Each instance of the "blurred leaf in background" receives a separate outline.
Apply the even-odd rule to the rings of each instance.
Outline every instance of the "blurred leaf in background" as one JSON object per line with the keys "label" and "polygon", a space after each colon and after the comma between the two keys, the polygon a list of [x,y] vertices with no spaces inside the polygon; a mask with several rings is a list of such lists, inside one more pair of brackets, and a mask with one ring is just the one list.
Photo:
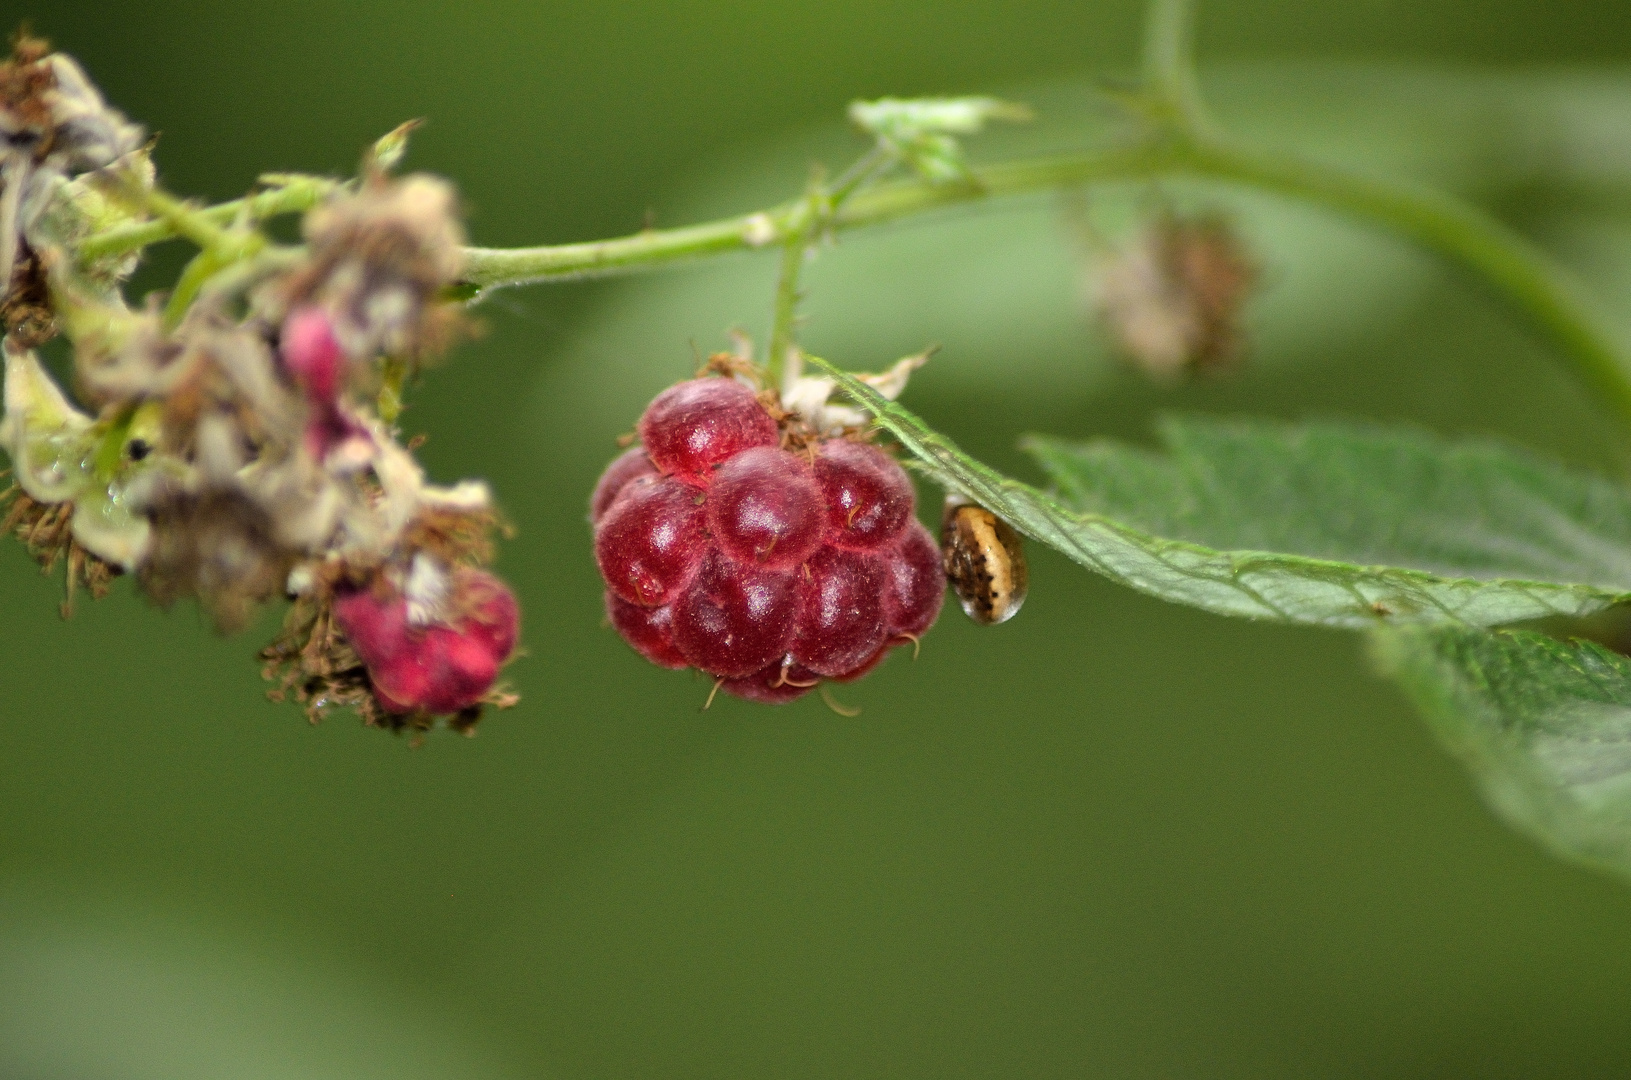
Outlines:
{"label": "blurred leaf in background", "polygon": [[[264,700],[250,653],[271,624],[222,642],[190,611],[150,612],[124,592],[59,624],[56,591],[12,544],[0,549],[0,719],[0,1074],[36,1080],[93,1076],[1002,1076],[1623,1075],[1631,1053],[1631,893],[1547,856],[1494,821],[1399,693],[1373,677],[1351,638],[1229,622],[1136,596],[1042,553],[1023,616],[994,631],[947,616],[914,664],[900,656],[848,692],[863,716],[842,721],[811,701],[773,710],[725,701],[700,714],[707,685],[639,662],[601,622],[584,512],[588,489],[645,402],[738,323],[762,335],[775,272],[770,258],[746,256],[637,279],[499,294],[482,312],[489,333],[425,379],[405,416],[437,478],[486,474],[521,530],[500,561],[527,608],[523,707],[490,720],[475,740],[435,739],[419,751],[341,720],[316,729]],[[173,190],[229,198],[265,169],[350,170],[363,146],[407,117],[429,116],[406,162],[456,179],[481,244],[584,239],[748,209],[799,191],[813,157],[838,167],[864,145],[841,121],[853,97],[984,92],[1033,105],[1037,123],[980,136],[973,157],[1066,146],[1116,121],[1089,87],[1134,57],[1140,5],[1037,3],[1017,12],[964,3],[526,5],[56,2],[9,11],[81,58],[117,105],[163,133],[157,159]],[[1092,194],[1094,228],[1113,236],[1155,199],[1230,212],[1266,269],[1240,375],[1163,391],[1113,365],[1083,301],[1080,243],[1057,199],[1037,199],[845,238],[808,275],[810,348],[861,370],[938,341],[944,352],[913,383],[909,405],[982,459],[1023,474],[1019,432],[1147,440],[1154,411],[1411,420],[1443,434],[1495,433],[1583,464],[1622,465],[1615,437],[1513,316],[1428,259],[1344,220],[1218,189],[1165,185]],[[1540,62],[1624,63],[1631,11],[1607,2],[1298,4],[1255,0],[1202,11],[1203,60],[1257,59],[1207,78],[1219,115],[1251,137],[1470,194],[1572,262],[1619,311],[1631,313],[1631,207],[1624,199],[1631,74],[1535,70]],[[148,282],[173,278],[178,253],[159,251]],[[1479,60],[1530,66],[1516,75],[1457,66]]]}

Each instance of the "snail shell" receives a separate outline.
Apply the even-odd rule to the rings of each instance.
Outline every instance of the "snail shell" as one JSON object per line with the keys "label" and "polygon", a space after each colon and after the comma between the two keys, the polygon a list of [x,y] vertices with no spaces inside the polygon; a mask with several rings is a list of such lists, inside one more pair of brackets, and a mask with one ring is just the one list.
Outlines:
{"label": "snail shell", "polygon": [[1017,614],[1027,594],[1028,574],[1021,538],[1007,523],[983,507],[948,497],[942,524],[942,561],[945,574],[967,616],[981,625],[998,625]]}

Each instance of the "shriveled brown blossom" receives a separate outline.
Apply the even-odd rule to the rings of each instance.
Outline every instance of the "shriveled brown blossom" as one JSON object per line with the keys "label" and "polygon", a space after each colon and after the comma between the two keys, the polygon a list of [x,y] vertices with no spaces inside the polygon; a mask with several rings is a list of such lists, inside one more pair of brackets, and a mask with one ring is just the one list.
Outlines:
{"label": "shriveled brown blossom", "polygon": [[[0,437],[17,474],[3,521],[46,566],[67,558],[71,584],[101,593],[115,572],[132,572],[140,590],[161,606],[192,598],[228,633],[245,627],[262,604],[286,598],[293,604],[279,638],[261,654],[276,697],[294,697],[314,720],[340,706],[385,729],[423,731],[440,722],[468,733],[485,705],[511,705],[514,696],[493,688],[499,668],[514,652],[520,611],[507,587],[486,571],[500,519],[484,483],[433,486],[370,398],[384,366],[409,369],[445,346],[461,318],[443,295],[461,271],[463,234],[452,187],[429,176],[388,177],[389,156],[372,155],[357,185],[338,185],[305,216],[305,253],[244,241],[236,263],[178,302],[131,310],[118,290],[131,258],[87,266],[74,252],[80,238],[152,213],[189,214],[177,201],[150,193],[153,175],[136,127],[108,107],[74,62],[29,39],[0,71],[0,284],[11,283],[4,299],[5,410]],[[58,324],[72,341],[74,404],[31,350]],[[191,236],[219,235],[211,224]]]}
{"label": "shriveled brown blossom", "polygon": [[1239,359],[1243,344],[1241,317],[1243,305],[1257,279],[1257,270],[1231,225],[1220,216],[1183,217],[1171,212],[1160,215],[1128,246],[1101,259],[1096,274],[1096,300],[1104,322],[1122,353],[1148,374],[1163,379],[1218,370]]}
{"label": "shriveled brown blossom", "polygon": [[123,573],[122,569],[87,551],[74,537],[72,531],[73,505],[62,503],[42,503],[33,499],[16,483],[0,491],[0,534],[12,533],[47,574],[51,574],[59,561],[66,561],[65,594],[59,610],[64,619],[71,616],[76,592],[82,587],[96,600],[108,595],[113,580]]}

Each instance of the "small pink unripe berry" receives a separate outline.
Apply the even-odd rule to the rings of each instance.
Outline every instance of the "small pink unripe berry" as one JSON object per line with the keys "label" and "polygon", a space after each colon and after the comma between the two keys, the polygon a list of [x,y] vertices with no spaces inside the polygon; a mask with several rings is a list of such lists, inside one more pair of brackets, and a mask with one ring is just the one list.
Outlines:
{"label": "small pink unripe berry", "polygon": [[283,324],[280,337],[280,351],[284,365],[292,377],[300,384],[314,404],[321,402],[332,403],[338,395],[346,358],[344,351],[335,335],[331,318],[323,308],[308,305],[300,307],[289,313]]}
{"label": "small pink unripe berry", "polygon": [[399,594],[360,590],[343,591],[334,598],[333,615],[368,670],[377,700],[386,710],[399,713],[424,712],[437,715],[457,713],[481,702],[493,685],[500,668],[513,652],[519,629],[519,607],[511,591],[492,574],[466,568],[455,573],[449,604],[460,613],[453,622],[414,626],[408,618],[408,600]]}
{"label": "small pink unripe berry", "polygon": [[457,623],[470,636],[482,642],[501,663],[512,655],[518,639],[520,619],[519,605],[512,591],[496,576],[483,570],[464,568],[454,572],[454,603],[467,614]]}

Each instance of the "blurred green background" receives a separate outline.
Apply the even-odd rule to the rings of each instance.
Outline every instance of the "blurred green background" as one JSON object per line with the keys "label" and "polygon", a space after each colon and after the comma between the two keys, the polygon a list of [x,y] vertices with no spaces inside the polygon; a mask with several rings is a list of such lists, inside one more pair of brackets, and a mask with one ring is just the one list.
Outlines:
{"label": "blurred green background", "polygon": [[[221,641],[192,609],[154,612],[125,589],[58,622],[59,592],[10,541],[0,547],[0,1071],[4,1080],[730,1077],[1611,1077],[1631,1067],[1631,888],[1557,862],[1498,824],[1392,688],[1370,676],[1358,638],[1230,622],[1143,599],[1037,550],[1030,603],[1013,624],[981,631],[950,609],[914,664],[901,656],[841,695],[864,712],[843,720],[812,699],[774,710],[725,699],[701,713],[707,683],[642,663],[602,623],[584,502],[619,433],[733,323],[764,333],[774,266],[745,257],[640,278],[501,293],[481,312],[488,332],[424,381],[406,421],[436,477],[488,476],[520,530],[499,563],[524,598],[527,657],[510,669],[526,700],[466,741],[444,734],[418,749],[340,716],[317,728],[264,699],[252,654],[276,623]],[[25,19],[83,61],[114,102],[161,134],[159,165],[171,189],[214,199],[240,194],[261,170],[349,171],[364,144],[409,116],[429,117],[408,162],[458,181],[479,243],[578,240],[752,207],[794,191],[813,157],[839,166],[862,146],[835,121],[853,96],[995,90],[1037,103],[1039,124],[976,143],[976,156],[1078,145],[1112,121],[1089,80],[1131,64],[1141,15],[1137,3],[838,0],[826,4],[537,2],[4,0],[0,24]],[[1022,430],[1144,438],[1156,410],[1406,418],[1446,432],[1501,433],[1581,462],[1625,468],[1611,432],[1528,330],[1472,283],[1374,232],[1268,199],[1166,185],[1095,193],[1089,211],[1111,237],[1160,199],[1230,208],[1265,264],[1251,363],[1237,376],[1171,392],[1112,365],[1082,303],[1079,249],[1051,197],[846,238],[811,273],[809,345],[851,368],[873,368],[933,340],[946,349],[912,385],[909,403],[977,454],[1030,476],[1012,445]],[[1202,57],[1220,114],[1243,132],[1346,163],[1417,176],[1475,197],[1580,269],[1618,312],[1631,313],[1631,65],[1631,6],[1605,0],[1236,0],[1201,12]],[[162,284],[183,252],[160,249],[143,281]]]}

